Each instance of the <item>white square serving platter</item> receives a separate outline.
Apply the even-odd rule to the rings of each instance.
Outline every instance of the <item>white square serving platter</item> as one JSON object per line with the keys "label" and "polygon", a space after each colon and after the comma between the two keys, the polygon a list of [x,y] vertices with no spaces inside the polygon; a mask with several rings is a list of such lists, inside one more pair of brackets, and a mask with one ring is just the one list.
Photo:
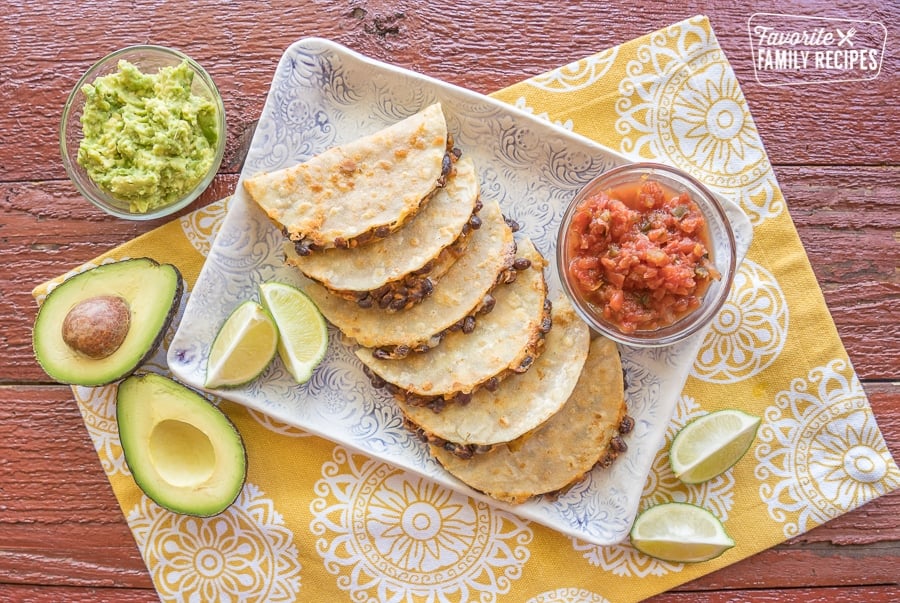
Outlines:
{"label": "white square serving platter", "polygon": [[[628,162],[626,157],[504,103],[417,73],[372,60],[325,39],[311,38],[298,41],[285,51],[278,65],[241,176],[282,168],[403,119],[435,101],[441,102],[457,147],[474,160],[480,176],[482,199],[498,201],[506,214],[522,227],[517,236],[529,237],[548,260],[555,258],[555,235],[564,209],[576,192],[601,171]],[[468,488],[443,470],[422,443],[403,426],[402,414],[387,394],[372,387],[363,373],[362,365],[332,327],[327,355],[308,383],[297,386],[277,357],[260,378],[243,387],[211,392],[266,414],[275,419],[378,458],[566,534],[599,545],[616,544],[627,537],[655,456],[664,443],[666,427],[704,335],[703,331],[673,347],[657,349],[620,348],[625,372],[628,414],[635,419],[635,429],[626,439],[629,449],[608,469],[595,468],[583,481],[557,497],[539,497],[518,506],[502,504]],[[258,284],[275,279],[300,285],[304,277],[283,263],[282,234],[247,197],[240,181],[168,350],[167,361],[174,376],[188,385],[202,390],[210,344],[227,316],[241,301],[257,298]],[[723,199],[737,238],[739,257],[744,256],[752,238],[752,227],[741,209]],[[554,262],[549,262],[547,277],[552,294],[561,290]]]}

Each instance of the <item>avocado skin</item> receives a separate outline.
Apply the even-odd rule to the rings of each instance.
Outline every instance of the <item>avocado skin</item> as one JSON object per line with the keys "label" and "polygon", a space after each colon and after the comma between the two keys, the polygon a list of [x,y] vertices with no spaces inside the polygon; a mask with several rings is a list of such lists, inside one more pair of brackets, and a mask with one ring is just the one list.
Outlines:
{"label": "avocado skin", "polygon": [[[239,496],[247,477],[248,457],[241,434],[234,422],[219,408],[203,395],[161,374],[150,372],[138,372],[122,380],[118,385],[116,396],[116,417],[124,458],[135,482],[144,493],[159,506],[174,513],[199,517],[215,516],[226,510]],[[154,447],[154,430],[165,421],[187,423],[214,441],[216,464],[205,482],[194,485],[180,484],[172,485],[151,461]],[[179,449],[173,437],[162,434],[156,436],[157,444],[183,452],[178,457],[178,462],[190,463],[191,458],[203,444],[195,443]],[[220,495],[209,499],[210,491],[215,491]],[[168,472],[178,470],[169,465]]]}
{"label": "avocado skin", "polygon": [[[37,362],[49,376],[61,383],[86,386],[101,386],[116,382],[132,374],[156,352],[181,305],[184,288],[184,279],[179,269],[173,264],[165,264],[148,257],[139,257],[100,265],[68,278],[47,294],[36,316],[33,332],[33,349]],[[119,355],[115,353],[104,359],[92,359],[71,350],[57,333],[61,332],[62,324],[71,306],[84,299],[107,294],[120,294],[133,306],[139,295],[150,296],[159,292],[150,290],[156,281],[147,281],[129,272],[139,272],[143,276],[161,270],[170,271],[174,285],[155,310],[165,313],[161,320],[156,316],[159,328],[150,333],[134,355]],[[85,282],[90,283],[98,274],[96,291],[84,286],[85,292],[71,293]],[[130,286],[121,287],[126,291],[119,290],[118,274],[124,274],[130,278]],[[130,329],[141,329],[133,319]],[[121,363],[119,367],[103,368],[116,363]]]}

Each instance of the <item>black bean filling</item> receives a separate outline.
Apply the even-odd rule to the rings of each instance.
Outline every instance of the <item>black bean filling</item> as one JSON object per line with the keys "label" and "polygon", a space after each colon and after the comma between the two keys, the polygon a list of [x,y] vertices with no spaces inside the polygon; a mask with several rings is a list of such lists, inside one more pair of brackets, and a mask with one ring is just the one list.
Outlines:
{"label": "black bean filling", "polygon": [[473,212],[458,238],[449,246],[443,250],[437,259],[430,260],[423,266],[400,279],[388,283],[372,291],[359,292],[330,290],[341,297],[355,301],[358,306],[363,309],[376,308],[390,312],[405,310],[422,301],[433,293],[435,281],[431,276],[435,268],[450,257],[459,258],[465,251],[469,242],[468,234],[481,226],[481,220],[476,213],[483,207],[480,199],[476,204]]}
{"label": "black bean filling", "polygon": [[403,359],[411,353],[423,353],[437,346],[448,333],[458,331],[468,334],[475,330],[476,322],[476,316],[489,313],[494,307],[496,299],[488,293],[472,314],[466,316],[444,330],[432,336],[426,341],[413,346],[406,345],[386,346],[377,347],[373,351],[373,356],[380,359]]}
{"label": "black bean filling", "polygon": [[456,456],[463,459],[469,459],[478,454],[482,454],[492,449],[493,445],[465,444],[453,443],[428,433],[423,429],[410,420],[406,419],[405,424],[406,428],[413,432],[418,439],[427,444],[434,445],[450,452]]}
{"label": "black bean filling", "polygon": [[608,468],[620,454],[628,450],[628,446],[622,436],[628,434],[633,430],[635,423],[632,417],[625,415],[618,425],[618,434],[613,437],[610,442],[606,454],[597,464],[604,468]]}
{"label": "black bean filling", "polygon": [[[486,453],[492,449],[494,445],[454,443],[427,432],[409,419],[404,420],[405,426],[416,435],[419,440],[427,444],[434,445],[447,451],[464,460],[468,460],[477,455]],[[626,451],[628,447],[621,435],[629,433],[634,428],[634,420],[626,414],[621,421],[618,427],[619,435],[614,436],[610,442],[609,447],[605,455],[597,464],[604,468],[608,468],[620,454]]]}
{"label": "black bean filling", "polygon": [[[383,225],[349,239],[338,237],[333,242],[334,247],[343,249],[352,248],[365,244],[377,238],[385,238],[394,230],[387,225]],[[456,161],[461,157],[462,151],[454,146],[452,135],[448,134],[446,150],[442,159],[441,172],[436,182],[436,188],[443,188],[446,184],[448,178],[454,173]],[[308,238],[301,235],[295,239],[284,226],[281,231],[285,237],[293,243],[296,253],[300,256],[307,256],[316,251],[322,250],[327,247],[317,245]]]}
{"label": "black bean filling", "polygon": [[[552,310],[552,302],[546,297],[543,306],[543,316],[534,342],[531,348],[522,360],[516,367],[512,367],[476,385],[471,392],[456,392],[448,394],[433,396],[425,396],[412,393],[386,381],[375,373],[367,366],[363,367],[364,373],[376,389],[383,389],[396,398],[412,406],[418,406],[430,408],[434,412],[440,412],[449,404],[467,404],[472,399],[472,393],[480,387],[492,387],[494,392],[501,380],[511,373],[522,373],[528,370],[542,350],[545,338],[552,327],[552,319],[550,315]],[[514,275],[516,270],[511,270]]]}

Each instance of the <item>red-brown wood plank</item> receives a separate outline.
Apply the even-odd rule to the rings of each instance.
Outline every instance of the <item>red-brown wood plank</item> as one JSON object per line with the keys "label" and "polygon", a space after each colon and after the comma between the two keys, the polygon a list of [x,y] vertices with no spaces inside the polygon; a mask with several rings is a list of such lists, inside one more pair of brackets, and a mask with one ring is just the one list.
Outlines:
{"label": "red-brown wood plank", "polygon": [[105,588],[99,587],[74,587],[0,584],[0,601],[6,601],[20,603],[159,603],[159,598],[154,589],[137,589],[114,587]]}
{"label": "red-brown wood plank", "polygon": [[[553,10],[545,3],[460,1],[455,3],[407,1],[360,1],[353,3],[299,2],[291,8],[261,9],[263,16],[241,4],[211,2],[167,3],[164,12],[152,3],[32,3],[27,10],[9,11],[2,18],[6,35],[0,38],[0,70],[7,78],[0,92],[0,104],[10,109],[0,113],[0,146],[17,145],[18,152],[4,159],[5,178],[16,181],[65,177],[58,159],[58,116],[69,92],[83,71],[100,56],[118,47],[138,43],[170,44],[187,51],[209,70],[223,92],[230,126],[229,151],[237,146],[236,134],[257,117],[281,51],[297,39],[312,35],[330,38],[368,55],[486,93],[697,14],[707,14],[744,90],[774,164],[895,164],[900,156],[895,145],[881,144],[890,127],[896,86],[896,56],[888,53],[882,76],[872,81],[821,86],[764,87],[755,80],[746,23],[752,12],[828,15],[848,18],[881,20],[891,27],[898,10],[887,3],[879,8],[870,2],[846,1],[838,9],[800,0],[756,2],[751,10],[739,3],[657,3],[652,10],[633,10],[630,5],[589,2],[565,2],[563,10]],[[842,102],[822,102],[823,95],[838,97]],[[209,35],[196,35],[198,22]],[[26,132],[30,144],[17,144]],[[277,27],[267,23],[267,17],[278,21]]]}
{"label": "red-brown wood plank", "polygon": [[[3,494],[0,522],[0,583],[137,588],[149,588],[150,581],[137,549],[93,449],[70,391],[65,386],[19,387],[0,387],[0,483]],[[725,591],[750,588],[831,588],[855,584],[873,586],[893,583],[900,563],[900,491],[881,498],[790,541],[681,587],[693,591]],[[900,386],[893,384],[871,384],[870,399],[887,440],[900,443]],[[893,446],[892,453],[900,456],[900,448]]]}
{"label": "red-brown wood plank", "polygon": [[738,602],[773,603],[893,603],[900,599],[900,587],[893,585],[856,588],[802,588],[781,590],[761,589],[741,589],[713,592],[684,592],[674,591],[660,595],[647,600],[648,603],[734,603]]}
{"label": "red-brown wood plank", "polygon": [[[736,590],[711,593],[684,592],[674,591],[649,599],[647,603],[734,603],[738,601],[752,601],[756,603],[833,603],[837,601],[844,603],[893,603],[900,599],[900,587],[890,586],[868,587],[856,589],[840,588],[816,589],[808,588],[788,590]],[[119,588],[36,587],[28,586],[0,585],[0,600],[22,603],[150,603],[159,601],[155,591]]]}

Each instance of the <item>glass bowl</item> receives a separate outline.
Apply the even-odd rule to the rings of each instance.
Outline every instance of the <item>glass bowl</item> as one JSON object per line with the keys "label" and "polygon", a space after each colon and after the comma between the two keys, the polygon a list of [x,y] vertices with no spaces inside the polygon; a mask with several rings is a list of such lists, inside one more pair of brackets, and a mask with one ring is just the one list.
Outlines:
{"label": "glass bowl", "polygon": [[[699,331],[715,317],[728,296],[737,265],[735,238],[731,225],[722,206],[714,194],[701,183],[686,173],[662,164],[648,163],[636,163],[611,169],[594,179],[575,195],[564,213],[557,235],[557,266],[563,290],[571,300],[577,312],[593,330],[623,344],[641,347],[658,347],[676,343]],[[696,308],[676,317],[673,322],[649,328],[624,329],[612,319],[604,316],[601,302],[588,300],[569,268],[574,252],[570,247],[573,218],[584,202],[602,191],[613,197],[619,196],[615,189],[637,185],[646,180],[658,182],[668,192],[667,197],[687,192],[705,219],[710,264],[719,275],[718,279],[711,279]],[[647,304],[648,291],[639,287],[624,295],[632,295],[636,305]],[[613,246],[602,254],[616,259],[611,264],[625,263],[624,256],[619,256],[619,247]],[[669,211],[675,220],[681,220],[682,210],[675,208]],[[647,221],[642,220],[643,232],[652,234]]]}
{"label": "glass bowl", "polygon": [[[69,95],[64,108],[60,129],[60,149],[64,166],[69,177],[81,194],[97,207],[114,216],[134,220],[151,220],[171,214],[189,205],[209,186],[219,169],[224,153],[226,138],[225,109],[219,91],[210,76],[198,63],[179,51],[160,46],[139,45],[124,48],[111,53],[94,64],[79,80]],[[203,124],[203,133],[214,154],[209,168],[199,179],[186,182],[183,190],[172,191],[165,203],[151,196],[149,200],[150,206],[144,210],[117,196],[96,183],[88,172],[78,161],[79,147],[84,136],[81,117],[84,113],[87,98],[83,90],[84,85],[94,83],[96,78],[118,72],[120,60],[128,61],[146,75],[155,75],[161,68],[178,66],[184,61],[193,75],[190,93],[211,103],[215,110],[215,116]],[[183,153],[176,147],[166,151],[158,161],[175,163]],[[190,144],[184,143],[183,148],[188,149]],[[166,182],[172,182],[173,178],[167,178]],[[165,139],[171,144],[172,137]]]}

